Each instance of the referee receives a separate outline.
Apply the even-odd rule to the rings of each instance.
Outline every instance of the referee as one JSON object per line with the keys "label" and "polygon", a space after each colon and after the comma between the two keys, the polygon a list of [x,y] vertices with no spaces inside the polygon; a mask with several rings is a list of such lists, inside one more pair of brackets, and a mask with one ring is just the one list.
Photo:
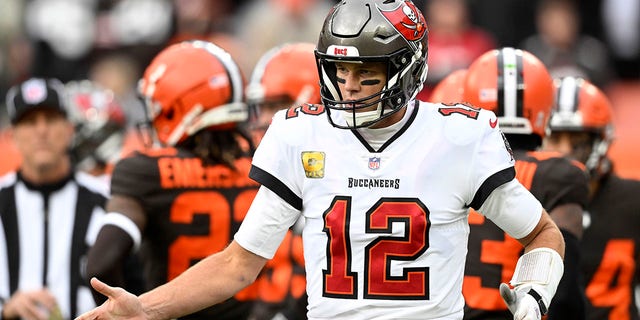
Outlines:
{"label": "referee", "polygon": [[83,275],[83,261],[98,228],[99,218],[103,215],[108,186],[102,181],[80,172],[75,172],[68,152],[74,133],[73,125],[67,118],[62,84],[58,80],[33,78],[11,88],[7,94],[6,104],[11,123],[10,135],[21,157],[21,165],[17,170],[0,177],[0,310],[2,319],[70,319],[96,306]]}

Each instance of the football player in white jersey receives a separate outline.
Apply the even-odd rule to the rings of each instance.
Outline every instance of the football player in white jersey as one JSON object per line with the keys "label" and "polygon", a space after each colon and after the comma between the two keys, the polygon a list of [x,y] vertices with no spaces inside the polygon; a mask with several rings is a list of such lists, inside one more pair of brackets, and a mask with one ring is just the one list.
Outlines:
{"label": "football player in white jersey", "polygon": [[250,176],[262,185],[235,239],[226,249],[203,260],[169,283],[137,297],[92,278],[92,286],[110,298],[106,303],[78,319],[149,319],[174,318],[224,300],[252,282],[268,259],[272,257],[289,227],[302,215],[305,220],[303,235],[307,281],[308,319],[462,319],[464,303],[461,289],[469,231],[468,208],[474,208],[521,242],[525,248],[510,286],[504,284],[501,288],[515,319],[541,319],[541,311],[548,307],[563,273],[564,244],[561,233],[537,200],[515,179],[514,160],[492,112],[464,105],[431,104],[414,100],[427,74],[427,27],[421,12],[409,0],[346,0],[339,3],[329,12],[320,34],[316,50],[323,105],[303,105],[278,112],[255,154]]}

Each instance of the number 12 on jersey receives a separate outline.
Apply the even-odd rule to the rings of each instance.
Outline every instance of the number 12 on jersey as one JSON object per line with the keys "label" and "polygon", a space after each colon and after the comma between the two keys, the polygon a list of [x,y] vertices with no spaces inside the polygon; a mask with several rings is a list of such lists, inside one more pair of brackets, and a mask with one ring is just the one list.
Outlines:
{"label": "number 12 on jersey", "polygon": [[[429,209],[417,198],[382,198],[366,212],[365,234],[381,234],[364,248],[364,261],[353,261],[350,233],[351,207],[351,197],[343,196],[336,196],[329,207],[324,213],[324,231],[328,238],[326,250],[327,258],[327,267],[323,272],[323,296],[337,298],[358,299],[358,274],[352,271],[354,263],[364,263],[364,299],[410,300],[429,300],[429,267],[404,268],[400,275],[392,275],[391,271],[392,261],[414,261],[428,249]],[[403,236],[391,236],[393,223],[400,223],[404,229]]]}

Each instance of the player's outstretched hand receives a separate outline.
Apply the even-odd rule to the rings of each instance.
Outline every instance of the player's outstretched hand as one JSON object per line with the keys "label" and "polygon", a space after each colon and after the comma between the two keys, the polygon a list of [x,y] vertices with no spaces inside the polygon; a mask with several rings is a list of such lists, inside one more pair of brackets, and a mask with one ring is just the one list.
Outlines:
{"label": "player's outstretched hand", "polygon": [[514,316],[514,320],[541,320],[541,314],[540,307],[532,296],[522,291],[516,291],[515,289],[511,289],[505,282],[500,285],[500,293],[508,308]]}
{"label": "player's outstretched hand", "polygon": [[137,296],[134,295],[121,288],[109,286],[95,278],[91,278],[91,284],[93,288],[108,298],[102,305],[77,317],[75,320],[96,320],[101,319],[105,320],[116,319],[145,319],[147,318],[143,311],[142,306]]}

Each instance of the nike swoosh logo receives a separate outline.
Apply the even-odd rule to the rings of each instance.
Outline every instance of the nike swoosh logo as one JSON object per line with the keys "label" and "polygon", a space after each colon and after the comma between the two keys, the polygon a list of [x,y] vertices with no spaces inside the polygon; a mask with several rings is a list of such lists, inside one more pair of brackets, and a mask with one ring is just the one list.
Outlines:
{"label": "nike swoosh logo", "polygon": [[497,118],[492,121],[492,119],[489,119],[489,124],[491,128],[495,128],[498,122],[498,119]]}

